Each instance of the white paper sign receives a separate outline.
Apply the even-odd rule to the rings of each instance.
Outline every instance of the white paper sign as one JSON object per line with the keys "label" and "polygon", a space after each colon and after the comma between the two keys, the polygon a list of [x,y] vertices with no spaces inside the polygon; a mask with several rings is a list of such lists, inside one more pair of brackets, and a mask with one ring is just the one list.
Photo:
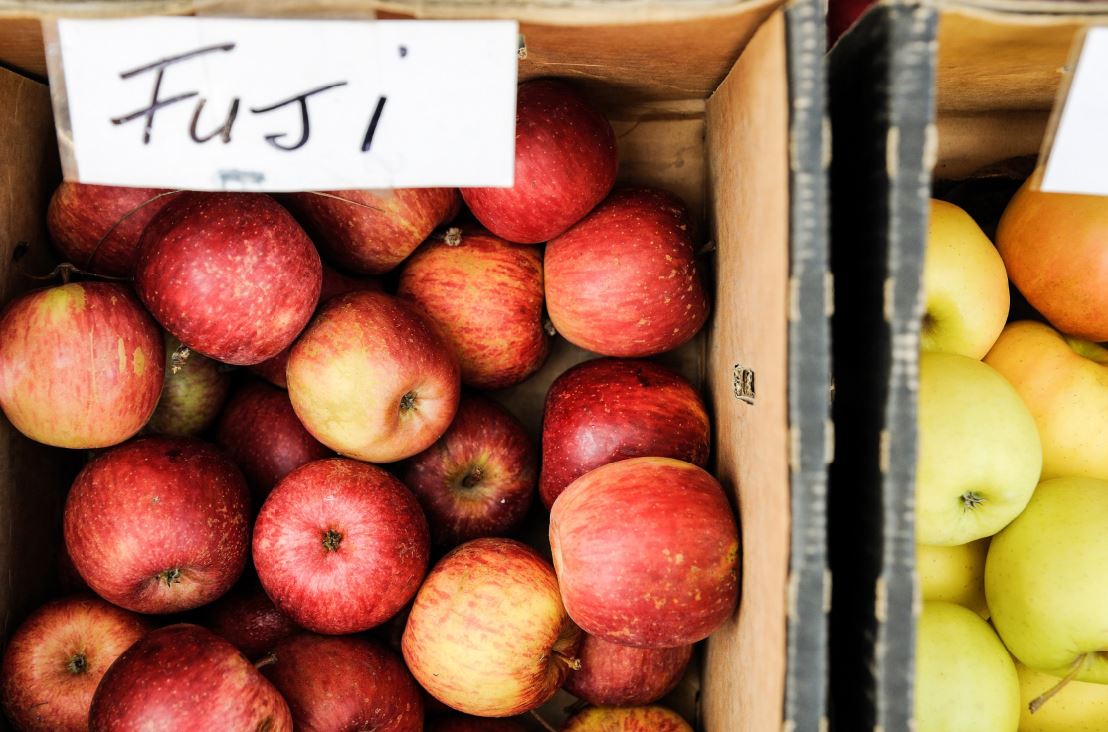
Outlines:
{"label": "white paper sign", "polygon": [[49,44],[52,84],[64,78],[64,96],[55,93],[55,115],[70,126],[58,125],[67,177],[88,183],[208,190],[250,190],[271,191],[438,186],[511,186],[513,179],[518,32],[515,21],[346,21],[200,18],[143,18],[116,20],[59,20],[55,41]]}
{"label": "white paper sign", "polygon": [[1087,32],[1054,133],[1040,188],[1049,192],[1108,195],[1108,27],[1092,27]]}

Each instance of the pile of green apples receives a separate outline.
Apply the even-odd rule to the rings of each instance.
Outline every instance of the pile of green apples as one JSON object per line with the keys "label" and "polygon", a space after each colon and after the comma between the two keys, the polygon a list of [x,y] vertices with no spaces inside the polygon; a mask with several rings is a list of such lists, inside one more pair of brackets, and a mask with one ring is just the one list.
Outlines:
{"label": "pile of green apples", "polygon": [[[1108,340],[1108,310],[1100,283],[1108,273],[1108,198],[1042,193],[1026,183],[1009,203],[997,229],[995,246],[966,211],[948,202],[932,201],[924,270],[925,313],[922,321],[918,403],[919,450],[916,477],[917,570],[923,603],[917,628],[914,708],[917,732],[1108,732],[1108,350],[1096,342]],[[1010,281],[1043,318],[1009,322]]]}

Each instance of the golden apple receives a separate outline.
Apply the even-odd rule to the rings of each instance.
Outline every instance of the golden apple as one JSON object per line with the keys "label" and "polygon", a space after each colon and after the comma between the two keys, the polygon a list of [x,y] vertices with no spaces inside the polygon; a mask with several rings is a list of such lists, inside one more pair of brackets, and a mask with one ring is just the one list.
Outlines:
{"label": "golden apple", "polygon": [[926,602],[917,625],[914,711],[916,732],[1016,732],[1019,718],[1020,687],[1013,661],[991,627],[975,613],[961,606],[942,602]]}
{"label": "golden apple", "polygon": [[916,563],[923,599],[950,602],[970,609],[987,619],[989,615],[984,592],[984,571],[989,540],[985,538],[965,544],[952,546],[917,545]]}
{"label": "golden apple", "polygon": [[1061,678],[1069,675],[1078,680],[1108,684],[1108,612],[1108,482],[1082,477],[1067,477],[1041,482],[1023,513],[992,540],[986,562],[985,591],[994,626],[1012,654],[1029,667]]}
{"label": "golden apple", "polygon": [[922,544],[945,546],[958,545],[995,534],[1024,509],[1039,478],[1042,456],[1034,420],[1015,389],[990,366],[959,354],[925,353],[921,357],[918,401],[919,443],[916,482],[917,541]]}
{"label": "golden apple", "polygon": [[1019,732],[1108,732],[1108,685],[1076,681],[1072,681],[1033,714],[1029,711],[1029,704],[1045,692],[1055,686],[1059,681],[1056,677],[1030,669],[1017,661],[1016,667],[1020,683],[1020,715]]}
{"label": "golden apple", "polygon": [[1108,452],[1105,448],[1104,435],[1108,433],[1108,349],[1090,342],[1064,336],[1045,324],[1023,320],[1007,326],[985,360],[1013,385],[1029,409],[1038,427],[1043,453],[1042,479],[1074,475],[1108,480]]}
{"label": "golden apple", "polygon": [[925,314],[921,334],[921,346],[924,351],[956,353],[977,359],[985,355],[1003,328],[1009,312],[1010,298],[1007,275],[1000,254],[974,220],[957,205],[932,199],[924,264]]}

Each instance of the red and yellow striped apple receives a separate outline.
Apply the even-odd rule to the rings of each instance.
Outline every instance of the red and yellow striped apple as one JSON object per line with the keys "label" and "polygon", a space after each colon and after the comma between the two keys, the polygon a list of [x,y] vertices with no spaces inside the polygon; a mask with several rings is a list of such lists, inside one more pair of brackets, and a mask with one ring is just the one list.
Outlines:
{"label": "red and yellow striped apple", "polygon": [[693,732],[693,728],[676,713],[666,708],[658,706],[641,706],[637,707],[590,707],[576,714],[561,728],[562,732]]}

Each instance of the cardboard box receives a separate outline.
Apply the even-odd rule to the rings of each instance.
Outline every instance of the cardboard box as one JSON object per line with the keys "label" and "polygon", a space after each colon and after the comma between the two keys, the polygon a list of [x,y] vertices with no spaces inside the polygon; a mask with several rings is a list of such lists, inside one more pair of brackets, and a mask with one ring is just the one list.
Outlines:
{"label": "cardboard box", "polygon": [[921,604],[915,581],[914,486],[917,442],[916,397],[923,295],[922,268],[931,195],[994,208],[977,212],[987,231],[1020,180],[1032,171],[1075,37],[1084,26],[1108,22],[1108,6],[1103,3],[967,2],[938,3],[888,2],[872,8],[832,49],[829,60],[829,105],[834,133],[832,176],[832,269],[836,282],[833,325],[835,402],[832,414],[840,437],[831,476],[829,559],[835,580],[831,626],[832,725],[843,730],[907,730],[911,722],[915,627]]}
{"label": "cardboard box", "polygon": [[[257,14],[450,18],[518,17],[527,50],[520,77],[559,76],[579,82],[612,120],[619,138],[622,180],[666,187],[684,198],[698,218],[697,241],[710,243],[714,312],[702,336],[670,358],[702,387],[714,415],[714,469],[739,511],[743,541],[741,610],[705,644],[700,657],[699,680],[686,687],[686,713],[695,714],[698,728],[712,732],[815,730],[824,718],[826,605],[825,527],[826,465],[830,452],[825,180],[827,131],[823,110],[823,15],[813,0],[783,6],[775,0],[672,2],[413,2],[307,3],[178,2],[34,3],[15,9],[1,0],[0,46],[0,114],[0,247],[0,301],[37,284],[26,275],[49,272],[53,258],[42,222],[46,204],[59,175],[39,27],[34,13],[78,15],[177,13]],[[0,614],[0,636],[5,636],[43,597],[60,537],[59,512],[76,457],[32,445],[5,422],[0,425]],[[540,376],[499,396],[537,433],[545,388],[560,371],[588,355],[561,343]],[[740,394],[739,381],[745,378],[753,395]]]}

